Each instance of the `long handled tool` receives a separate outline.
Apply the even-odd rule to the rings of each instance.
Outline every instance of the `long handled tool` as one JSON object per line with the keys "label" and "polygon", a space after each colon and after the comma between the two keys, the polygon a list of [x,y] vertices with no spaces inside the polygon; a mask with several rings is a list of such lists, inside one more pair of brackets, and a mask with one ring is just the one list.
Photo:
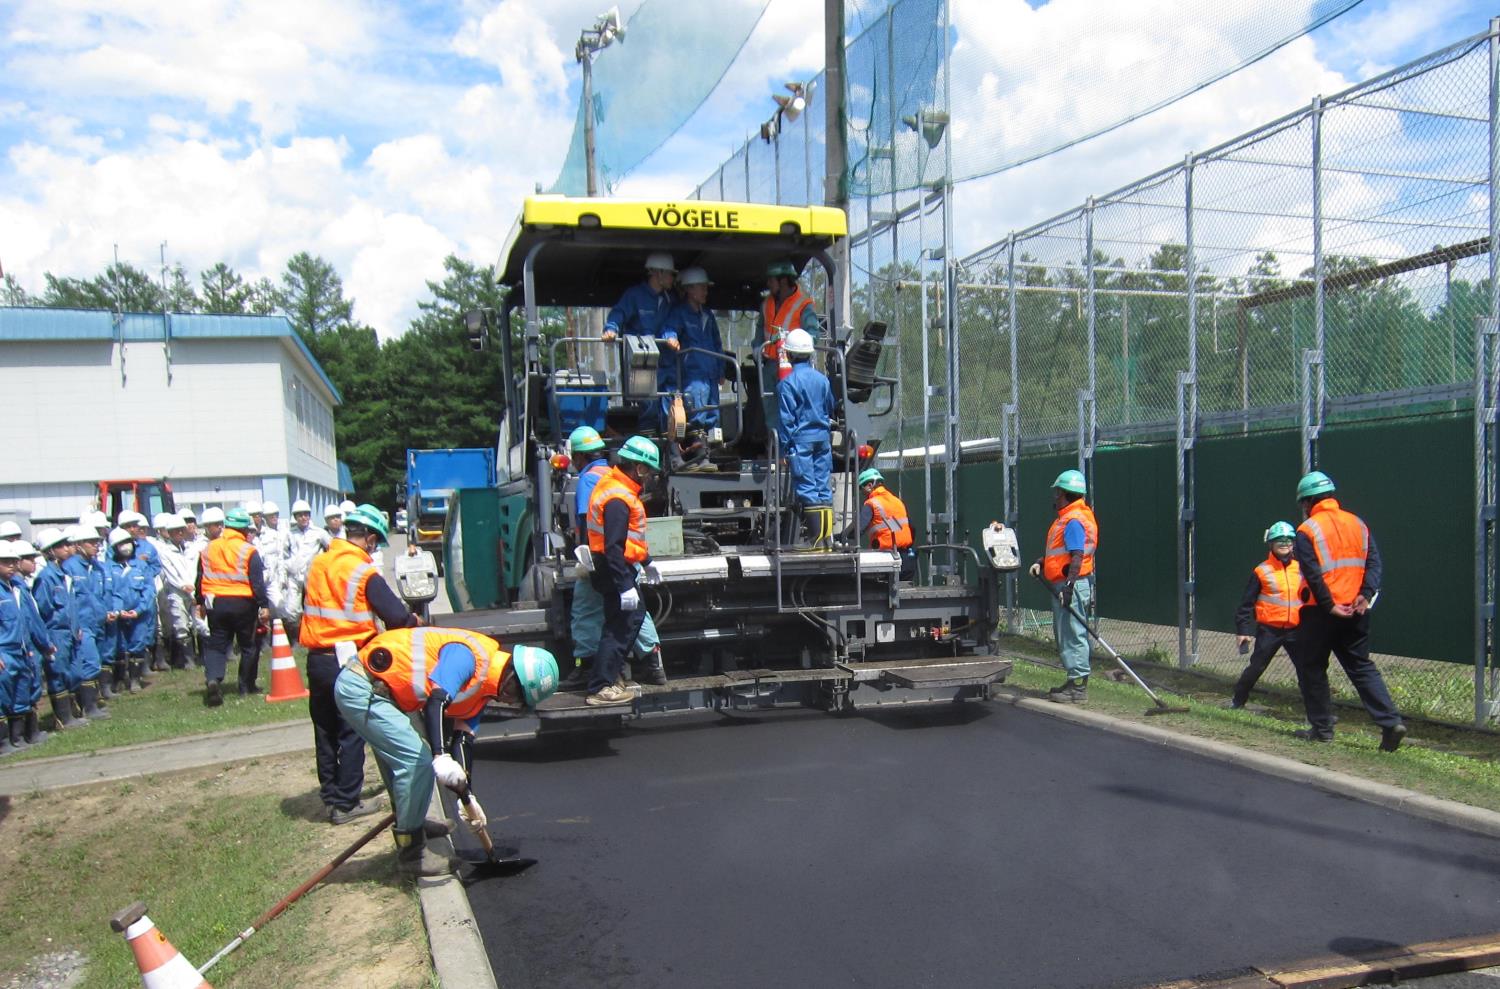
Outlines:
{"label": "long handled tool", "polygon": [[242,945],[252,936],[287,909],[293,903],[322,881],[335,869],[379,834],[395,822],[395,814],[388,814],[330,862],[268,910],[197,970],[201,974],[206,973],[217,963]]}
{"label": "long handled tool", "polygon": [[[1153,701],[1157,707],[1145,711],[1146,715],[1158,715],[1172,713],[1189,713],[1189,707],[1169,705],[1145,683],[1126,662],[1117,651],[1090,626],[1086,618],[1070,602],[1065,605],[1069,613],[1081,623],[1091,638],[1099,644],[1114,661]],[[1059,591],[1052,584],[1038,575],[1037,580],[1047,588],[1052,597],[1061,603],[1062,599]]]}
{"label": "long handled tool", "polygon": [[[507,854],[502,855],[496,850],[493,841],[486,828],[473,829],[484,850],[484,858],[479,860],[465,859],[474,869],[467,878],[471,880],[482,878],[514,876],[537,864],[537,859],[520,857],[515,854],[514,850],[506,849]],[[459,800],[472,807],[474,803],[473,795],[467,786],[457,794]]]}

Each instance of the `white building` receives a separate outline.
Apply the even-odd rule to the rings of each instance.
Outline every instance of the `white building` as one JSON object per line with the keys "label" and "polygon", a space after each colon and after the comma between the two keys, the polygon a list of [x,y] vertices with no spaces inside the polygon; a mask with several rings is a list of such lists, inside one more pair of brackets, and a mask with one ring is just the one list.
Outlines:
{"label": "white building", "polygon": [[96,497],[100,479],[167,478],[179,507],[234,506],[248,500],[277,501],[288,518],[291,501],[303,497],[318,506],[340,499],[339,468],[334,441],[333,407],[342,401],[338,392],[284,316],[155,315],[0,306],[0,449],[6,452],[7,469],[0,477],[0,510],[28,510],[33,521],[75,519]]}

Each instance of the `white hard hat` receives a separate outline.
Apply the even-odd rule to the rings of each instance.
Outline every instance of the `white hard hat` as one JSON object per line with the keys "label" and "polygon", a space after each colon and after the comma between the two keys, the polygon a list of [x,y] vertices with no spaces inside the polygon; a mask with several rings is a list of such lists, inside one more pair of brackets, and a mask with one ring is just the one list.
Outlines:
{"label": "white hard hat", "polygon": [[151,526],[155,529],[162,529],[166,527],[165,520],[169,517],[170,513],[164,512],[158,512],[152,517]]}
{"label": "white hard hat", "polygon": [[179,510],[177,514],[186,522],[193,522],[197,521],[197,517],[189,505]]}
{"label": "white hard hat", "polygon": [[312,510],[311,505],[305,500],[299,499],[293,502],[291,510],[293,515],[305,512],[310,514]]}
{"label": "white hard hat", "polygon": [[325,508],[324,515],[325,519],[336,517],[341,517],[343,513],[343,509],[338,504],[330,504]]}
{"label": "white hard hat", "polygon": [[681,272],[678,279],[678,284],[684,287],[699,284],[709,285],[713,284],[703,267],[694,266],[686,269]]}
{"label": "white hard hat", "polygon": [[646,270],[661,270],[671,272],[676,271],[671,253],[657,251],[648,255],[645,264]]}
{"label": "white hard hat", "polygon": [[117,527],[108,534],[108,539],[110,547],[117,547],[125,542],[134,542],[136,537],[121,527]]}
{"label": "white hard hat", "polygon": [[185,528],[186,522],[181,515],[172,513],[162,513],[157,519],[155,527],[159,529],[166,530]]}
{"label": "white hard hat", "polygon": [[279,514],[279,507],[274,501],[265,501],[260,509],[261,514],[266,515],[275,515]]}
{"label": "white hard hat", "polygon": [[102,512],[97,511],[86,513],[80,522],[92,529],[96,530],[104,528],[109,528],[109,520]]}
{"label": "white hard hat", "polygon": [[346,515],[357,507],[353,501],[349,500],[345,500],[340,503],[339,508],[341,513]]}
{"label": "white hard hat", "polygon": [[14,521],[8,520],[0,523],[0,539],[14,539],[20,537],[21,531],[19,525]]}
{"label": "white hard hat", "polygon": [[815,349],[813,338],[807,331],[799,328],[791,331],[787,334],[784,346],[786,351],[791,354],[810,355],[814,353]]}
{"label": "white hard hat", "polygon": [[7,559],[16,560],[20,559],[20,553],[17,551],[15,542],[10,540],[0,540],[0,559]]}
{"label": "white hard hat", "polygon": [[131,510],[124,510],[117,516],[116,523],[119,527],[131,524],[139,524],[143,525],[147,524],[147,518],[141,513]]}
{"label": "white hard hat", "polygon": [[218,507],[209,507],[203,513],[201,520],[205,525],[218,523],[221,524],[225,521],[225,515],[222,509]]}
{"label": "white hard hat", "polygon": [[76,524],[66,529],[66,538],[71,543],[78,543],[90,541],[99,541],[100,537],[96,528],[83,524]]}
{"label": "white hard hat", "polygon": [[39,550],[26,540],[15,540],[10,543],[19,558],[23,558],[40,555]]}
{"label": "white hard hat", "polygon": [[66,540],[66,532],[56,527],[47,527],[37,533],[37,545],[42,550],[50,549]]}
{"label": "white hard hat", "polygon": [[258,501],[246,501],[242,506],[248,514],[263,514],[263,509],[262,504]]}

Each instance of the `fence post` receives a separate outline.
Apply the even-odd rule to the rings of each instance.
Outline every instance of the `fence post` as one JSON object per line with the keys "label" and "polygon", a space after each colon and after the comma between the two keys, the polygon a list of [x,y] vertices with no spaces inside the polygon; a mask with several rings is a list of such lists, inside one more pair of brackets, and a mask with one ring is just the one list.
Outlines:
{"label": "fence post", "polygon": [[1318,466],[1317,446],[1324,417],[1325,367],[1325,276],[1322,237],[1323,229],[1322,182],[1322,123],[1324,110],[1321,95],[1313,98],[1311,110],[1312,130],[1312,207],[1314,270],[1314,347],[1304,353],[1302,363],[1303,385],[1302,460],[1303,474]]}
{"label": "fence post", "polygon": [[1084,474],[1091,504],[1095,498],[1093,470],[1094,449],[1097,436],[1097,418],[1095,412],[1096,378],[1096,318],[1094,244],[1095,199],[1090,195],[1085,206],[1085,253],[1087,349],[1086,353],[1087,387],[1078,391],[1078,469]]}
{"label": "fence post", "polygon": [[1197,435],[1197,314],[1194,209],[1194,160],[1190,153],[1185,160],[1185,247],[1184,260],[1188,324],[1187,337],[1187,370],[1178,375],[1177,389],[1176,474],[1178,502],[1177,542],[1179,587],[1178,592],[1178,662],[1180,667],[1188,668],[1196,664],[1198,657],[1198,634],[1196,616],[1196,534],[1195,447]]}
{"label": "fence post", "polygon": [[[1010,400],[1002,409],[1001,425],[1002,447],[1002,507],[1004,524],[1014,530],[1019,522],[1016,495],[1020,442],[1018,363],[1018,315],[1015,270],[1015,237],[1013,231],[1007,238],[1007,285],[1009,336]],[[1005,582],[1008,630],[1013,633],[1018,630],[1017,573],[1006,573]]]}
{"label": "fence post", "polygon": [[1500,388],[1500,283],[1500,259],[1496,252],[1500,223],[1500,203],[1495,199],[1496,183],[1500,176],[1500,17],[1490,20],[1488,99],[1489,121],[1489,211],[1488,222],[1489,316],[1477,320],[1475,360],[1475,466],[1476,494],[1474,724],[1481,728],[1491,716],[1487,671],[1493,675],[1494,655],[1497,538],[1496,523],[1497,507],[1496,448],[1500,433],[1496,414],[1497,392]]}

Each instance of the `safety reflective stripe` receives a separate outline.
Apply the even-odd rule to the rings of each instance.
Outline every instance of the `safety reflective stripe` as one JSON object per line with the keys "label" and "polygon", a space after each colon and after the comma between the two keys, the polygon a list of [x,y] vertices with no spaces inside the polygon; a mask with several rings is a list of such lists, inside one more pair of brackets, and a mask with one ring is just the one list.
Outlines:
{"label": "safety reflective stripe", "polygon": [[355,605],[364,575],[376,570],[372,563],[359,563],[352,572],[346,586],[344,604],[342,608],[328,608],[311,605],[304,605],[304,614],[328,619],[355,622],[369,622],[374,620],[375,616],[373,612],[368,610],[355,610]]}
{"label": "safety reflective stripe", "polygon": [[428,681],[425,643],[429,630],[425,627],[419,627],[412,630],[409,643],[412,693],[418,702],[425,702],[428,696]]}
{"label": "safety reflective stripe", "polygon": [[1365,568],[1368,555],[1368,527],[1361,522],[1360,529],[1360,555],[1356,558],[1335,559],[1327,544],[1323,530],[1317,519],[1310,516],[1305,523],[1315,544],[1319,562],[1324,574],[1337,570],[1356,567]]}
{"label": "safety reflective stripe", "polygon": [[[425,703],[430,693],[429,667],[435,666],[437,655],[428,656],[428,641],[434,631],[426,626],[410,630],[410,646],[411,684],[412,694],[418,702]],[[458,642],[467,645],[476,656],[476,667],[474,675],[460,692],[449,699],[450,706],[467,700],[481,688],[488,674],[490,650],[483,642],[470,634],[444,631],[445,639],[439,647]]]}
{"label": "safety reflective stripe", "polygon": [[460,636],[469,646],[476,656],[476,668],[473,676],[465,687],[454,697],[450,701],[450,705],[463,703],[476,694],[487,680],[490,662],[490,649],[470,635],[465,634]]}
{"label": "safety reflective stripe", "polygon": [[248,563],[249,554],[255,548],[246,541],[238,551],[238,556],[235,562],[237,569],[233,572],[218,572],[204,569],[203,578],[211,580],[220,580],[229,582],[249,584]]}
{"label": "safety reflective stripe", "polygon": [[[605,530],[602,524],[596,523],[591,519],[587,522],[588,532],[598,534],[602,539]],[[645,541],[645,529],[628,525],[628,535],[636,538],[641,541]]]}

